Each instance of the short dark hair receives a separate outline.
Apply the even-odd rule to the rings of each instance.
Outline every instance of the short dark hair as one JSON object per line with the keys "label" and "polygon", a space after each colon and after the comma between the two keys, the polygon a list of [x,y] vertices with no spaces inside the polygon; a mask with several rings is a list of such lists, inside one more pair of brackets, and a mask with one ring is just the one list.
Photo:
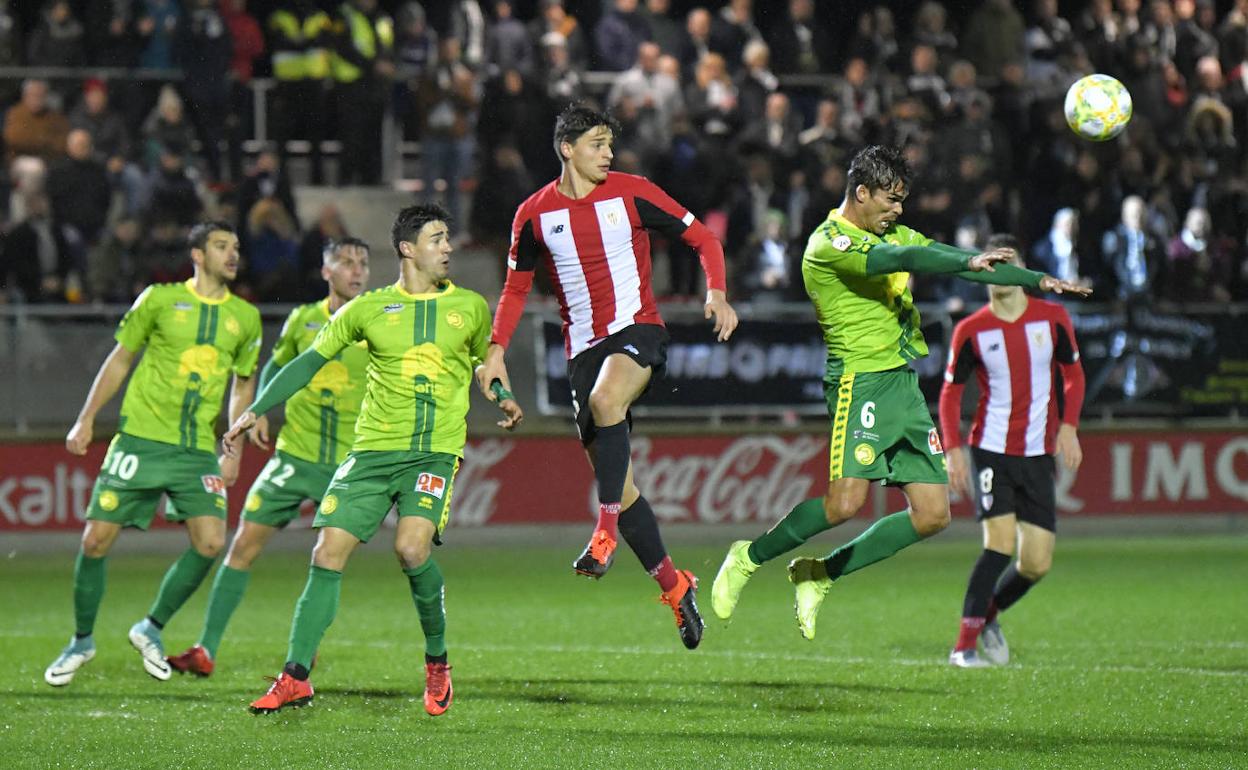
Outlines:
{"label": "short dark hair", "polygon": [[554,149],[561,162],[564,160],[559,146],[565,141],[573,145],[581,135],[598,126],[606,126],[614,136],[619,136],[621,128],[617,120],[607,111],[598,109],[586,103],[570,103],[557,117],[554,132]]}
{"label": "short dark hair", "polygon": [[901,151],[897,148],[881,145],[872,145],[865,148],[855,155],[851,162],[848,173],[848,189],[851,193],[860,185],[864,185],[871,191],[882,189],[890,190],[899,182],[908,188],[913,178],[913,172]]}
{"label": "short dark hair", "polygon": [[404,241],[415,242],[421,229],[431,221],[442,221],[449,225],[452,221],[448,212],[438,204],[421,204],[407,207],[399,211],[392,228],[392,244],[397,256],[401,258],[400,243]]}
{"label": "short dark hair", "polygon": [[367,253],[371,253],[371,249],[368,243],[360,238],[352,237],[345,237],[337,240],[328,240],[325,245],[322,253],[323,261],[328,261],[334,258],[338,250],[345,247],[357,247],[362,249]]}
{"label": "short dark hair", "polygon": [[188,235],[188,243],[191,249],[203,250],[206,246],[209,237],[212,232],[226,232],[237,236],[234,226],[222,220],[207,220],[193,226]]}
{"label": "short dark hair", "polygon": [[1013,249],[1021,255],[1022,253],[1019,240],[1013,234],[1007,233],[994,233],[988,239],[986,243],[986,250],[993,250],[1006,248]]}

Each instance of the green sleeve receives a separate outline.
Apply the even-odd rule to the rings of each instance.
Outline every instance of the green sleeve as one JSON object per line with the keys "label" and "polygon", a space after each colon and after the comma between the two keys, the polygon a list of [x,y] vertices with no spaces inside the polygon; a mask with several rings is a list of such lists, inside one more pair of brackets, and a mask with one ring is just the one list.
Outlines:
{"label": "green sleeve", "polygon": [[945,274],[966,272],[970,254],[949,247],[939,248],[934,244],[925,246],[915,245],[897,246],[889,244],[880,244],[872,247],[866,254],[866,275],[881,275],[899,272],[930,273]]}
{"label": "green sleeve", "polygon": [[309,348],[280,370],[262,390],[248,410],[260,416],[278,404],[284,402],[308,384],[329,359],[321,355],[313,348]]}
{"label": "green sleeve", "polygon": [[1021,268],[1007,263],[999,263],[994,266],[994,271],[963,271],[956,274],[959,278],[978,283],[1001,285],[1015,285],[1030,288],[1039,288],[1040,280],[1045,277],[1044,273]]}
{"label": "green sleeve", "polygon": [[474,367],[483,363],[489,343],[492,330],[491,314],[484,298],[480,298],[477,327],[470,342],[470,351],[471,362]]}
{"label": "green sleeve", "polygon": [[137,298],[121,320],[115,335],[117,341],[130,352],[137,352],[145,345],[154,327],[158,312],[157,304],[152,298],[154,287],[148,286]]}
{"label": "green sleeve", "polygon": [[271,357],[261,370],[259,377],[259,386],[262,390],[273,378],[282,367],[277,363],[275,358]]}
{"label": "green sleeve", "polygon": [[262,328],[258,312],[248,324],[248,335],[240,341],[239,347],[232,366],[233,371],[240,377],[250,377],[255,373],[259,358],[262,333]]}

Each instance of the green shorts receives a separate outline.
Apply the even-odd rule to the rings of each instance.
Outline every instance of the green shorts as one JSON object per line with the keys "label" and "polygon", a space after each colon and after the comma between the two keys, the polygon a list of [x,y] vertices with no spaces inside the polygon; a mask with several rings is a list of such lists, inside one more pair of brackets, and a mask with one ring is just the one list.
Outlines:
{"label": "green shorts", "polygon": [[242,516],[244,520],[272,527],[284,527],[299,516],[301,504],[306,500],[321,501],[336,470],[336,466],[309,462],[278,450],[268,462],[250,488],[246,499]]}
{"label": "green shorts", "polygon": [[162,494],[169,495],[164,519],[175,522],[198,516],[213,516],[225,520],[227,511],[227,495],[218,460],[213,453],[140,438],[119,432],[112,440],[95,483],[87,514],[87,519],[105,521],[146,530],[154,518],[157,504]]}
{"label": "green shorts", "polygon": [[459,465],[459,458],[452,454],[406,451],[364,451],[351,453],[335,472],[313,522],[313,528],[334,527],[347,531],[365,543],[375,534],[393,504],[397,508],[399,517],[418,516],[430,520],[436,526],[435,543],[439,541],[449,515],[454,477]]}
{"label": "green shorts", "polygon": [[919,387],[917,373],[906,367],[880,372],[844,374],[838,377],[825,380],[825,394],[832,423],[829,470],[829,480],[847,477],[880,480],[889,485],[899,485],[913,482],[947,484],[946,462],[939,435]]}

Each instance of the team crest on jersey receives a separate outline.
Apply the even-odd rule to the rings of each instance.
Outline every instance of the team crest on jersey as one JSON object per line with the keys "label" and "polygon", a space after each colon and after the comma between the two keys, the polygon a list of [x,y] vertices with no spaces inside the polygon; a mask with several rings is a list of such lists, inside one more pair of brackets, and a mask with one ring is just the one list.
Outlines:
{"label": "team crest on jersey", "polygon": [[106,490],[99,495],[98,502],[100,508],[106,511],[114,511],[119,505],[119,499],[116,493],[110,490]]}
{"label": "team crest on jersey", "polygon": [[218,475],[202,475],[201,481],[206,492],[210,494],[220,495],[222,496],[226,494],[226,486],[222,477]]}
{"label": "team crest on jersey", "polygon": [[444,477],[425,472],[423,472],[418,477],[415,487],[415,491],[433,496],[441,499],[445,493],[446,481]]}
{"label": "team crest on jersey", "polygon": [[453,328],[458,329],[462,328],[464,325],[464,320],[462,315],[456,311],[449,311],[445,318],[447,324]]}
{"label": "team crest on jersey", "polygon": [[238,321],[232,317],[228,317],[223,325],[228,333],[235,336],[240,335],[241,327]]}
{"label": "team crest on jersey", "polygon": [[610,226],[614,227],[620,224],[621,218],[620,213],[615,210],[610,210],[605,213],[605,219]]}
{"label": "team crest on jersey", "polygon": [[402,303],[392,303],[394,304],[389,304],[383,307],[383,313],[396,313],[401,312],[404,306]]}
{"label": "team crest on jersey", "polygon": [[869,466],[873,464],[876,458],[875,450],[869,444],[861,443],[856,446],[854,450],[854,458],[861,466]]}
{"label": "team crest on jersey", "polygon": [[930,454],[934,455],[943,454],[943,449],[938,431],[934,428],[929,429],[928,440],[928,446]]}
{"label": "team crest on jersey", "polygon": [[320,508],[320,513],[327,516],[333,514],[336,510],[338,506],[338,498],[332,494],[328,494],[323,498]]}
{"label": "team crest on jersey", "polygon": [[840,251],[847,251],[852,244],[851,238],[848,235],[842,234],[834,238],[831,243],[832,247]]}

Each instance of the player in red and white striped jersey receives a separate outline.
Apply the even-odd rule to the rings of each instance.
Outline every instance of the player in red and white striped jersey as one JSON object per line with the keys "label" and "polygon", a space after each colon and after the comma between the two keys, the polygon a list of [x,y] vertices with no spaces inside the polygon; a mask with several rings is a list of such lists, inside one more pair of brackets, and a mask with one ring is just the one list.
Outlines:
{"label": "player in red and white striped jersey", "polygon": [[[1055,540],[1055,455],[1060,455],[1067,470],[1075,471],[1083,459],[1076,431],[1084,394],[1084,376],[1070,317],[1061,305],[1028,296],[1020,287],[990,286],[990,303],[955,326],[940,402],[940,419],[951,487],[963,496],[971,495],[973,465],[977,516],[983,525],[985,547],[971,573],[964,602],[959,638],[950,656],[950,663],[967,668],[1008,662],[1008,649],[996,616],[1021,598],[1050,568]],[[960,428],[962,392],[974,373],[980,390],[967,446],[963,445]],[[1018,248],[1011,236],[993,236],[988,248]],[[977,654],[977,642],[983,641],[984,659]],[[1010,564],[1018,538],[1018,562]]]}
{"label": "player in red and white striped jersey", "polygon": [[619,534],[625,538],[647,572],[661,585],[662,601],[672,607],[683,643],[692,650],[700,641],[702,626],[695,599],[696,578],[691,572],[675,569],[664,548],[653,511],[633,482],[629,437],[631,404],[646,393],[653,375],[663,373],[668,337],[652,293],[649,229],[682,240],[697,251],[707,278],[706,319],[714,318],[714,332],[720,342],[727,340],[737,325],[737,314],[727,302],[723,249],[713,234],[686,209],[643,177],[610,171],[613,141],[620,128],[610,115],[582,105],[571,105],[557,118],[554,145],[562,163],[562,175],[533,194],[518,209],[514,219],[506,280],[494,321],[492,340],[479,376],[484,387],[497,378],[509,387],[503,354],[517,326],[539,262],[544,263],[559,301],[578,432],[596,474],[600,507],[597,524],[588,545],[573,564],[575,572],[599,579],[611,565]]}

